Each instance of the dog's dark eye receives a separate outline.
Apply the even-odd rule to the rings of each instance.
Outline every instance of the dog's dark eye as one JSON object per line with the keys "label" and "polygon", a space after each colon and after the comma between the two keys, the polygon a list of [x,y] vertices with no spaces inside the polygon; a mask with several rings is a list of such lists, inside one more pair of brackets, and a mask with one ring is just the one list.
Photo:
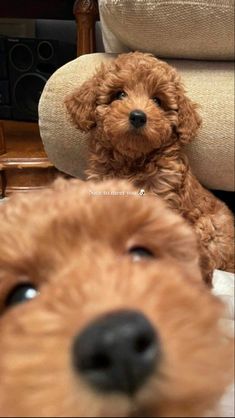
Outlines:
{"label": "dog's dark eye", "polygon": [[154,258],[154,254],[148,249],[144,247],[138,246],[134,246],[129,249],[128,252],[131,256],[132,257],[132,261],[137,262],[144,258]]}
{"label": "dog's dark eye", "polygon": [[155,97],[152,98],[152,99],[156,105],[160,107],[162,103],[160,99],[159,98],[155,96]]}
{"label": "dog's dark eye", "polygon": [[36,297],[39,293],[35,286],[33,284],[27,283],[28,284],[24,283],[25,284],[19,284],[12,289],[8,295],[5,302],[5,307],[10,307],[17,304],[21,304],[22,303],[30,300]]}
{"label": "dog's dark eye", "polygon": [[120,100],[124,99],[127,95],[124,91],[120,91],[116,92],[116,93],[114,97],[114,100]]}

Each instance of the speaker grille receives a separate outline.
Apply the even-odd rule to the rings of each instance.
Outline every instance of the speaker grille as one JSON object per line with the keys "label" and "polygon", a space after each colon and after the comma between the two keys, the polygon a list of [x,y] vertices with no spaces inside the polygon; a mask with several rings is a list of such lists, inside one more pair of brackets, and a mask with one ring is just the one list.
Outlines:
{"label": "speaker grille", "polygon": [[21,43],[14,45],[10,51],[10,57],[9,55],[10,62],[16,70],[21,71],[28,71],[32,68],[34,59],[32,51],[29,47],[29,46],[22,43],[20,44]]}
{"label": "speaker grille", "polygon": [[53,58],[54,53],[54,49],[52,43],[47,41],[40,41],[37,48],[39,58],[43,60],[49,60]]}
{"label": "speaker grille", "polygon": [[45,84],[47,80],[45,77],[40,74],[34,73],[28,73],[19,77],[15,85],[14,92],[14,98],[17,108],[27,116],[32,117],[36,117],[38,110],[38,105],[39,99]]}
{"label": "speaker grille", "polygon": [[9,37],[0,37],[0,118],[11,118],[17,120],[34,121],[38,120],[38,103],[42,92],[47,80],[54,72],[58,68],[76,57],[76,45],[57,41],[58,40]]}

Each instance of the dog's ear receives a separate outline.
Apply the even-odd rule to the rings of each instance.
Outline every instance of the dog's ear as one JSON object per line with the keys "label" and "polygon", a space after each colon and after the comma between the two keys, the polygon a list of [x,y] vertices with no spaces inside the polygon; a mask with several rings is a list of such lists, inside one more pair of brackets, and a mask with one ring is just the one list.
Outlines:
{"label": "dog's ear", "polygon": [[65,104],[70,115],[73,123],[81,130],[87,132],[96,125],[95,115],[96,103],[96,93],[97,77],[93,76],[92,78],[85,82],[77,89],[73,93],[66,97]]}
{"label": "dog's ear", "polygon": [[194,138],[201,124],[201,118],[197,111],[197,105],[190,100],[185,94],[185,91],[180,82],[178,88],[178,125],[176,129],[179,139],[182,145],[187,144]]}

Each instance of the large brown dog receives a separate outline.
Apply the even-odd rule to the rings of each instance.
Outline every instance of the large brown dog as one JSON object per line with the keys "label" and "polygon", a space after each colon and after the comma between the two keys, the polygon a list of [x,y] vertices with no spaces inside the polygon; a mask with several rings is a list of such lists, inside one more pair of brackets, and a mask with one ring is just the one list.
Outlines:
{"label": "large brown dog", "polygon": [[[192,230],[180,216],[167,209],[161,200],[155,197],[138,195],[128,183],[111,181],[100,184],[74,182],[59,181],[50,189],[25,196],[15,196],[0,209],[0,416],[9,417],[112,417],[199,417],[214,409],[222,394],[232,378],[232,341],[226,337],[218,323],[224,308],[220,301],[212,295],[202,280],[198,260],[197,243]],[[208,416],[217,416],[215,411]]]}
{"label": "large brown dog", "polygon": [[186,95],[178,74],[174,68],[150,55],[136,52],[121,55],[111,63],[101,66],[94,76],[67,98],[66,104],[73,121],[79,129],[90,132],[89,146],[90,152],[89,158],[88,179],[101,180],[109,178],[126,178],[136,186],[155,193],[165,199],[170,207],[177,211],[192,224],[197,234],[201,249],[201,263],[204,273],[204,279],[210,284],[214,268],[230,271],[234,271],[234,228],[232,215],[226,206],[200,185],[192,173],[186,156],[183,151],[183,146],[193,140],[201,123],[196,107]]}

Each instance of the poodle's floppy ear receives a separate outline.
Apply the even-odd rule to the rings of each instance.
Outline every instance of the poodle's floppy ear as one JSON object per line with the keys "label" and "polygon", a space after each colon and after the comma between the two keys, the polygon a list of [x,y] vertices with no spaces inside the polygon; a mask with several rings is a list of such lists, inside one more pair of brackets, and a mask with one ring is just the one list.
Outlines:
{"label": "poodle's floppy ear", "polygon": [[198,113],[196,109],[197,105],[190,100],[185,94],[185,90],[180,82],[176,84],[178,84],[178,125],[176,129],[177,134],[180,141],[182,145],[188,144],[195,136],[201,124],[201,118]]}
{"label": "poodle's floppy ear", "polygon": [[96,97],[97,77],[93,76],[92,78],[85,82],[77,89],[73,93],[66,97],[65,104],[73,122],[79,129],[86,132],[96,125],[95,117],[96,101]]}

